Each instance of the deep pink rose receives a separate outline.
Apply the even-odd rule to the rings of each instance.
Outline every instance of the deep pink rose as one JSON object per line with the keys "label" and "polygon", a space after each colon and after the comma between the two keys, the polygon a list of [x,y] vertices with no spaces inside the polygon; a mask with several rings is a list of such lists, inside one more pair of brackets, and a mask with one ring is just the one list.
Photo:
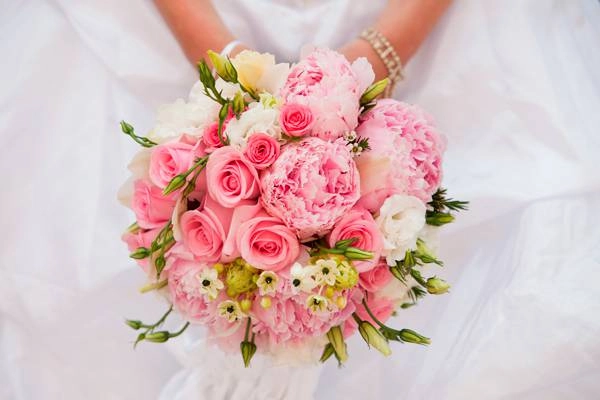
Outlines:
{"label": "deep pink rose", "polygon": [[[202,142],[203,142],[205,146],[205,150],[207,153],[211,153],[218,148],[223,147],[223,144],[219,138],[218,133],[218,122],[215,122],[205,128],[202,138]],[[225,142],[227,137],[225,134],[225,123],[222,129],[222,137]]]}
{"label": "deep pink rose", "polygon": [[265,270],[277,271],[290,266],[298,257],[300,250],[300,245],[295,234],[278,219],[270,216],[265,213],[262,213],[257,216],[247,221],[240,226],[236,236],[236,243],[243,259],[244,259],[254,267]]}
{"label": "deep pink rose", "polygon": [[376,266],[379,260],[383,246],[383,241],[379,229],[372,216],[367,210],[359,207],[355,207],[338,221],[328,236],[328,243],[330,247],[333,247],[337,241],[353,238],[357,239],[350,245],[363,250],[373,252],[374,256],[372,259],[363,261],[352,261],[358,272],[363,272],[368,271]]}
{"label": "deep pink rose", "polygon": [[[147,230],[141,229],[134,233],[128,232],[124,233],[121,238],[127,245],[129,251],[132,252],[141,247],[150,248],[152,242],[156,237],[162,228],[156,228]],[[149,273],[148,262],[148,258],[145,259],[135,260],[142,268],[144,272]]]}
{"label": "deep pink rose", "polygon": [[269,169],[265,170],[261,179],[262,201],[267,213],[279,218],[303,240],[326,234],[343,215],[348,212],[359,198],[360,184],[356,166],[343,140],[332,142],[313,137],[309,137],[296,144],[289,144],[284,146],[279,157]]}
{"label": "deep pink rose", "polygon": [[385,260],[386,259],[378,260],[378,264],[372,269],[368,271],[359,274],[359,283],[361,287],[370,292],[376,292],[380,290],[388,284],[393,277]]}
{"label": "deep pink rose", "polygon": [[280,153],[280,146],[276,139],[264,133],[256,133],[251,135],[248,140],[246,148],[244,151],[245,158],[252,163],[256,169],[261,170],[267,168],[276,160]]}
{"label": "deep pink rose", "polygon": [[137,222],[139,226],[145,229],[151,229],[163,226],[171,217],[175,204],[175,194],[164,196],[161,189],[142,179],[139,179],[134,182],[134,191],[131,206],[136,216]]}
{"label": "deep pink rose", "polygon": [[310,107],[301,104],[293,103],[288,103],[281,107],[279,121],[281,127],[286,134],[291,137],[301,137],[309,134],[314,123],[314,118]]}
{"label": "deep pink rose", "polygon": [[223,207],[207,196],[202,207],[198,209],[187,211],[182,214],[179,223],[179,228],[181,232],[183,242],[196,259],[203,262],[216,262],[221,259],[223,247],[227,237],[232,218],[233,209]]}
{"label": "deep pink rose", "polygon": [[211,324],[217,317],[217,302],[209,300],[206,295],[202,294],[199,289],[202,283],[199,279],[199,274],[205,269],[210,267],[205,264],[179,258],[170,266],[168,273],[168,286],[170,299],[177,310],[186,320],[206,324]]}
{"label": "deep pink rose", "polygon": [[187,171],[193,164],[197,149],[196,142],[191,142],[189,136],[185,135],[178,140],[167,142],[156,146],[152,148],[150,158],[149,176],[151,181],[157,186],[164,189],[174,177]]}
{"label": "deep pink rose", "polygon": [[235,207],[244,200],[255,199],[260,195],[260,189],[258,179],[258,174],[254,166],[244,157],[242,153],[228,146],[217,149],[213,152],[210,157],[206,167],[206,172],[208,191],[211,197],[224,207]]}
{"label": "deep pink rose", "polygon": [[442,175],[442,158],[446,143],[445,137],[438,131],[430,117],[418,107],[390,99],[385,99],[377,102],[376,106],[361,117],[360,124],[356,131],[363,138],[368,139],[370,150],[362,153],[357,162],[361,177],[361,196],[360,204],[372,211],[378,211],[386,198],[393,194],[403,194],[415,196],[424,202],[428,202],[441,183]]}

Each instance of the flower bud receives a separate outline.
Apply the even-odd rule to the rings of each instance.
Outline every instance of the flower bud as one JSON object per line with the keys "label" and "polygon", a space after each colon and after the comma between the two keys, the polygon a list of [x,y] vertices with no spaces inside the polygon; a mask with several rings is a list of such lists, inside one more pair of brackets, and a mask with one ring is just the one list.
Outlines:
{"label": "flower bud", "polygon": [[179,189],[186,183],[187,177],[184,175],[179,174],[181,175],[176,175],[163,190],[163,195],[167,195]]}
{"label": "flower bud", "polygon": [[157,331],[159,332],[149,333],[145,335],[145,340],[156,343],[161,343],[165,342],[169,339],[170,335],[168,331]]}
{"label": "flower bud", "polygon": [[241,294],[249,292],[257,288],[255,277],[257,274],[255,269],[246,267],[244,261],[240,259],[230,265],[226,272],[225,280],[227,288],[227,294],[231,297],[235,297]]}
{"label": "flower bud", "polygon": [[244,111],[246,106],[242,92],[238,91],[235,95],[232,104],[232,108],[234,113],[238,116]]}
{"label": "flower bud", "polygon": [[414,331],[409,329],[402,329],[399,335],[401,339],[405,342],[420,344],[425,345],[429,345],[431,342],[429,338],[425,337]]}
{"label": "flower bud", "polygon": [[217,53],[211,50],[210,49],[207,53],[218,75],[225,81],[230,82],[237,83],[237,72],[234,67],[230,60],[226,57],[224,57]]}
{"label": "flower bud", "polygon": [[142,322],[138,320],[126,320],[125,323],[129,326],[135,330],[137,330],[141,328],[142,324]]}
{"label": "flower bud", "polygon": [[256,352],[257,351],[257,347],[255,343],[247,341],[244,341],[240,343],[240,348],[245,368],[249,367],[251,359]]}
{"label": "flower bud", "polygon": [[324,363],[324,362],[332,356],[335,352],[331,343],[327,343],[320,358],[320,362]]}
{"label": "flower bud", "polygon": [[138,260],[147,258],[150,254],[150,250],[144,247],[139,247],[133,252],[128,256],[131,258],[136,259]]}
{"label": "flower bud", "polygon": [[337,241],[334,246],[335,248],[340,249],[346,249],[351,245],[358,239],[354,237],[351,238],[345,239]]}
{"label": "flower bud", "polygon": [[426,283],[427,289],[427,290],[430,294],[434,294],[437,295],[446,293],[450,287],[448,283],[443,280],[436,277],[433,277],[428,279]]}
{"label": "flower bud", "polygon": [[267,309],[271,307],[272,303],[272,301],[270,297],[264,296],[266,297],[262,297],[260,301],[260,304],[262,308]]}
{"label": "flower bud", "polygon": [[338,360],[340,363],[344,363],[348,357],[346,347],[344,340],[343,334],[340,326],[335,326],[330,329],[327,333],[327,337],[334,350]]}
{"label": "flower bud", "polygon": [[248,299],[242,299],[240,302],[240,307],[243,312],[246,313],[251,310],[252,305],[252,301]]}
{"label": "flower bud", "polygon": [[436,257],[430,249],[426,245],[424,241],[418,238],[417,243],[417,247],[415,256],[419,258],[423,263],[434,263],[439,265],[443,265],[442,261],[437,260]]}
{"label": "flower bud", "polygon": [[360,105],[363,106],[371,102],[376,99],[379,95],[383,93],[389,82],[389,77],[374,83],[366,89],[366,90],[362,95],[360,99]]}
{"label": "flower bud", "polygon": [[454,216],[448,213],[441,213],[437,212],[430,215],[426,216],[426,222],[428,225],[439,226],[450,223],[454,221]]}
{"label": "flower bud", "polygon": [[123,132],[124,133],[130,135],[134,133],[134,129],[133,126],[128,123],[124,121],[120,121],[120,125]]}
{"label": "flower bud", "polygon": [[369,322],[364,320],[359,323],[359,332],[362,337],[368,345],[373,347],[379,351],[385,356],[389,356],[391,354],[391,350],[388,342],[384,336]]}
{"label": "flower bud", "polygon": [[347,300],[346,297],[342,296],[338,296],[335,301],[336,305],[339,309],[343,309],[345,308],[347,304]]}
{"label": "flower bud", "polygon": [[344,254],[348,259],[355,260],[365,260],[372,259],[373,257],[373,253],[368,251],[366,251],[353,247],[349,247],[345,250]]}

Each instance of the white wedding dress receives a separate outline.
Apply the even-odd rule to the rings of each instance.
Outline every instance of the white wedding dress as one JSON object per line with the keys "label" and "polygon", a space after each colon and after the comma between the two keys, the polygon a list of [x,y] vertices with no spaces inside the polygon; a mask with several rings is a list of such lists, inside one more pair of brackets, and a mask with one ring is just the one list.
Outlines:
{"label": "white wedding dress", "polygon": [[[119,133],[118,120],[127,119],[142,133],[150,128],[156,106],[185,96],[196,77],[150,0],[2,0],[0,16],[0,86],[0,117],[2,188],[0,199],[0,399],[193,399],[197,400],[254,399],[595,399],[600,391],[600,83],[600,3],[592,0],[457,0],[406,70],[407,80],[400,85],[395,96],[420,105],[432,113],[450,140],[445,163],[445,184],[453,196],[471,201],[471,209],[443,232],[441,254],[447,266],[439,273],[454,285],[450,295],[426,298],[419,306],[399,313],[395,325],[413,328],[433,338],[431,347],[394,344],[392,357],[383,358],[355,337],[350,344],[350,362],[340,370],[332,363],[320,368],[295,368],[256,358],[253,370],[241,369],[239,355],[232,359],[187,336],[166,346],[143,343],[133,352],[134,332],[122,323],[123,317],[158,318],[163,307],[155,296],[136,293],[142,279],[118,236],[133,218],[114,198],[136,146]],[[338,47],[372,22],[385,1],[304,0],[219,0],[217,8],[232,31],[257,50],[272,52],[284,60],[294,60],[305,42]]]}

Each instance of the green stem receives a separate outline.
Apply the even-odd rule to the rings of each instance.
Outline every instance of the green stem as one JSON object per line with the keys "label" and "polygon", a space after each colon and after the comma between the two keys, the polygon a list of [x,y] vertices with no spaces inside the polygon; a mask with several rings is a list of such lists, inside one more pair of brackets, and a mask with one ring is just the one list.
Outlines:
{"label": "green stem", "polygon": [[356,313],[355,311],[353,314],[352,312],[352,315],[357,324],[359,325],[363,322],[362,321]]}
{"label": "green stem", "polygon": [[389,328],[385,325],[375,317],[369,308],[365,300],[363,299],[362,303],[365,309],[371,318],[382,328],[388,329]]}
{"label": "green stem", "polygon": [[173,338],[178,336],[180,335],[189,327],[190,323],[191,322],[186,322],[184,326],[178,331],[173,333],[169,333],[169,338]]}
{"label": "green stem", "polygon": [[140,293],[147,293],[147,292],[160,289],[164,287],[168,284],[168,280],[165,279],[165,280],[153,283],[146,285],[139,289]]}
{"label": "green stem", "polygon": [[248,341],[248,339],[251,323],[251,319],[249,316],[247,322],[246,326],[245,331],[244,341]]}

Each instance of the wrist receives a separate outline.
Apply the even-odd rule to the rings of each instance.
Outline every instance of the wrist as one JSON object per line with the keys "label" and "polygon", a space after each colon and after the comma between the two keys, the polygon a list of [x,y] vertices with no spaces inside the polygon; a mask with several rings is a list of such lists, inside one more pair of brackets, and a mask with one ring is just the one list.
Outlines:
{"label": "wrist", "polygon": [[378,80],[384,79],[388,74],[387,68],[381,59],[369,43],[361,39],[356,39],[341,48],[340,51],[351,63],[359,57],[365,57],[372,66],[375,74],[375,79]]}

